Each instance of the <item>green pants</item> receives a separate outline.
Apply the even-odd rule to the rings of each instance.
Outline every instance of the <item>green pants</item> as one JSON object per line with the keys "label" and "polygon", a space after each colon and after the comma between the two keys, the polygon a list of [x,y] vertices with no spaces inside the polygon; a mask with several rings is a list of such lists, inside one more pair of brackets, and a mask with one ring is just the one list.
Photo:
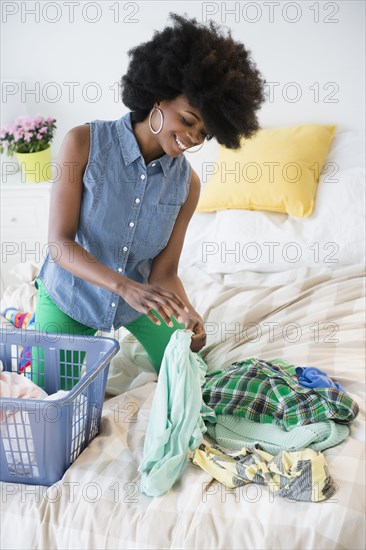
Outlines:
{"label": "green pants", "polygon": [[[152,308],[153,314],[161,320],[161,325],[155,325],[144,313],[135,320],[125,325],[126,329],[141,343],[149,356],[155,369],[159,372],[165,349],[174,331],[178,329],[184,329],[186,325],[179,323],[173,316],[169,317],[173,323],[173,327],[169,327],[158,313]],[[84,325],[73,319],[58,308],[52,300],[42,282],[38,278],[35,283],[38,290],[35,317],[36,329],[48,333],[58,333],[74,335],[93,336],[97,333],[96,329]],[[81,369],[85,356],[85,352],[65,350],[60,350],[60,367],[61,389],[70,390],[79,379]],[[32,381],[44,388],[44,358],[43,349],[32,347]]]}

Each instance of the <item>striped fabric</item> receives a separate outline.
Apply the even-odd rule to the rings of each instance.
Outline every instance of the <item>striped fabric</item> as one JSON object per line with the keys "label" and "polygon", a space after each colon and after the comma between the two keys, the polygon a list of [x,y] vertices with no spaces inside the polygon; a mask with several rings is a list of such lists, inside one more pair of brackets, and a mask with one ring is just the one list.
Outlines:
{"label": "striped fabric", "polygon": [[209,445],[205,440],[193,453],[192,462],[201,468],[227,487],[233,489],[249,483],[258,483],[268,485],[273,494],[298,501],[306,501],[319,502],[329,499],[337,492],[337,487],[329,473],[327,464],[322,453],[309,449],[293,452],[281,451],[278,455],[274,456],[259,449],[249,449],[243,448],[236,451],[229,451],[216,444]]}
{"label": "striped fabric", "polygon": [[259,445],[265,451],[272,454],[276,454],[283,450],[292,451],[309,448],[319,452],[335,446],[339,444],[349,436],[350,430],[348,426],[329,420],[322,422],[316,422],[308,425],[296,427],[288,431],[276,425],[254,422],[245,418],[231,415],[216,415],[216,424],[207,424],[207,433],[220,445],[228,449],[235,450],[243,447],[252,448]]}
{"label": "striped fabric", "polygon": [[257,358],[252,358],[245,361],[234,362],[229,368],[214,371],[207,375],[203,390],[203,399],[209,407],[213,408],[216,414],[229,414],[262,423],[272,423],[282,427],[287,430],[300,426],[331,419],[344,424],[349,424],[357,415],[359,411],[358,404],[349,396],[335,388],[306,388],[300,385],[297,380],[294,366],[282,360],[265,361]]}

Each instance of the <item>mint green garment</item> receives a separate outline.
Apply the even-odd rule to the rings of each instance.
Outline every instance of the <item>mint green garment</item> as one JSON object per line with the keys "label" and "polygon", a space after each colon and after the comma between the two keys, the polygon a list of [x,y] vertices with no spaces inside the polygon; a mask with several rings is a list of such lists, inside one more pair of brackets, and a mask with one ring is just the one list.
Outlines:
{"label": "mint green garment", "polygon": [[208,434],[218,443],[224,447],[231,450],[238,449],[243,447],[252,448],[258,443],[264,451],[273,454],[277,454],[283,450],[290,451],[295,451],[306,448],[312,449],[315,451],[322,451],[338,444],[344,440],[349,434],[349,430],[348,426],[337,423],[331,420],[313,423],[291,429],[290,431],[286,431],[279,426],[255,422],[241,417],[236,417],[232,415],[216,415],[217,423],[213,426],[208,426]]}
{"label": "mint green garment", "polygon": [[186,457],[188,449],[195,450],[202,441],[203,435],[207,430],[204,421],[215,422],[216,418],[215,412],[203,402],[201,387],[204,383],[207,366],[199,354],[190,350],[191,338],[194,333],[188,330],[178,329],[173,333],[165,350],[161,365],[145,437],[142,462],[138,469],[141,474],[141,492],[149,496],[159,496],[168,491],[181,474]]}

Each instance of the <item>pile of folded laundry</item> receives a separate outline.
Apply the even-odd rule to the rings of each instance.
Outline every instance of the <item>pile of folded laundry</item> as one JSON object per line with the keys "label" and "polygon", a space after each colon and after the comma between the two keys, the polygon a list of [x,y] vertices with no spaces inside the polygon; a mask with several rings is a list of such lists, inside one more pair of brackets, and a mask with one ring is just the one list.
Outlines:
{"label": "pile of folded laundry", "polygon": [[[278,495],[296,500],[321,501],[330,498],[337,490],[331,477],[322,451],[341,443],[349,434],[348,426],[357,416],[360,408],[340,384],[330,379],[326,373],[314,367],[295,366],[279,359],[269,361],[253,358],[233,363],[227,368],[207,373],[207,366],[200,355],[190,350],[192,331],[177,330],[172,335],[164,354],[145,437],[143,460],[139,468],[141,475],[141,491],[150,496],[158,496],[169,490],[180,476],[189,450],[194,451],[190,460],[228,488],[233,488],[252,482],[267,484]],[[206,432],[216,441],[213,445],[202,439]]]}

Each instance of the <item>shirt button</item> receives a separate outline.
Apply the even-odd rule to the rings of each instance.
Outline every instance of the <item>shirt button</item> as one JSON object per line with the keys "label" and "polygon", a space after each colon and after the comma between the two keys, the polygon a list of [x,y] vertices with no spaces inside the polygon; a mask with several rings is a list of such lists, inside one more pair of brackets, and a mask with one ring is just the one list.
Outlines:
{"label": "shirt button", "polygon": [[119,267],[117,270],[118,272],[122,272],[123,270],[123,269]]}
{"label": "shirt button", "polygon": [[128,247],[124,246],[123,249],[124,252],[128,250]]}
{"label": "shirt button", "polygon": [[140,203],[140,199],[138,198],[136,198],[135,201],[135,203],[138,203],[136,204]]}
{"label": "shirt button", "polygon": [[130,222],[129,225],[130,227],[134,227],[135,223],[134,225],[134,222]]}
{"label": "shirt button", "polygon": [[157,164],[155,163],[153,163],[152,166],[153,167]]}
{"label": "shirt button", "polygon": [[142,180],[144,180],[146,176],[143,174],[140,176]]}
{"label": "shirt button", "polygon": [[113,302],[111,305],[113,308],[117,305]]}

